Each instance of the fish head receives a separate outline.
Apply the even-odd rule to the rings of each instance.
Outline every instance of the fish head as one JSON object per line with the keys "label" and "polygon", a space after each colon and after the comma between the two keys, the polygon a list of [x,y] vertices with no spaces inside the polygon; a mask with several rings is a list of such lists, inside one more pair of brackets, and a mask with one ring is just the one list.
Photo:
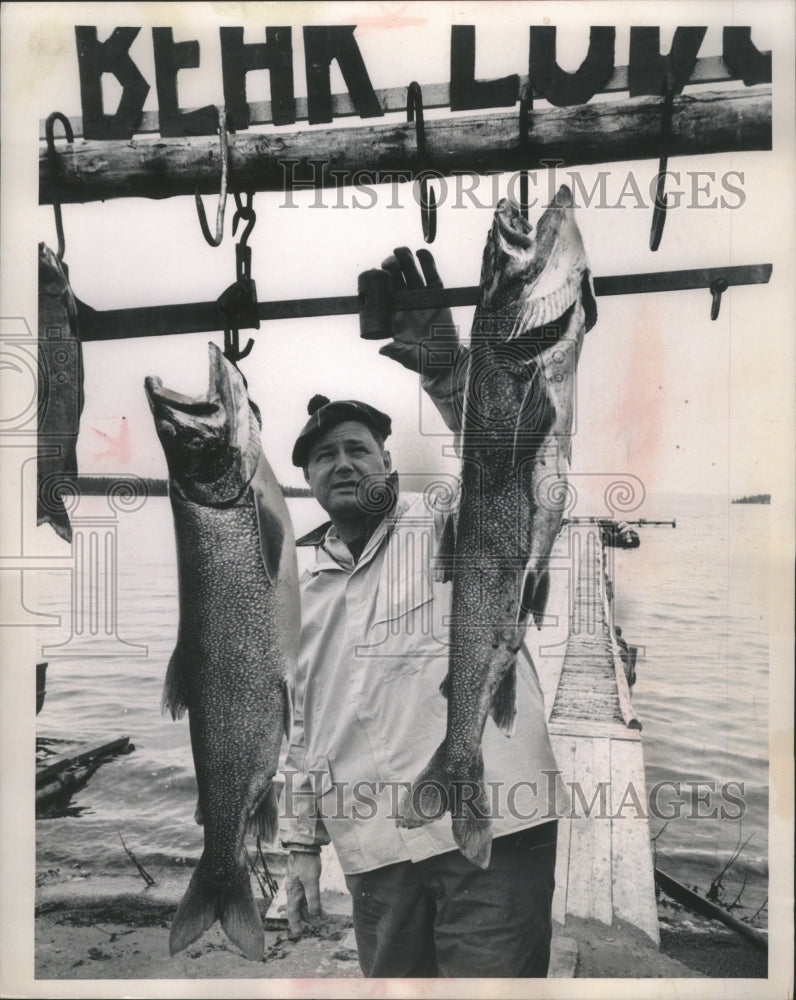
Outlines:
{"label": "fish head", "polygon": [[539,220],[535,232],[512,200],[505,198],[498,203],[486,242],[482,262],[479,314],[490,317],[482,336],[495,340],[514,340],[546,324],[555,322],[582,292],[587,316],[587,327],[591,327],[596,319],[589,265],[575,218],[572,191],[562,184],[556,195]]}
{"label": "fish head", "polygon": [[481,277],[481,306],[490,309],[498,305],[509,310],[512,302],[518,299],[527,281],[528,267],[534,255],[534,240],[530,223],[524,218],[515,204],[510,199],[504,198],[498,202],[484,248]]}
{"label": "fish head", "polygon": [[145,388],[159,438],[165,454],[171,485],[185,498],[204,505],[217,505],[234,500],[243,490],[254,474],[260,454],[260,413],[249,399],[242,375],[224,356],[214,343],[209,344],[210,377],[207,395],[199,397],[189,397],[164,387],[160,378],[152,376],[145,378]]}

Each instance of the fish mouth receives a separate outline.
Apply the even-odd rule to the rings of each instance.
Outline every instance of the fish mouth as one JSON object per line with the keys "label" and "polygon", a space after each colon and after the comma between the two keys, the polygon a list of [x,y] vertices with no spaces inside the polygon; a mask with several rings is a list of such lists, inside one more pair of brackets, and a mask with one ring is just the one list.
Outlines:
{"label": "fish mouth", "polygon": [[536,237],[532,237],[532,227],[524,217],[515,203],[507,198],[501,199],[497,206],[494,218],[495,236],[506,246],[526,250],[530,249],[548,227],[560,227],[562,216],[559,210],[573,207],[573,196],[569,187],[562,184],[539,222]]}
{"label": "fish mouth", "polygon": [[181,413],[189,416],[202,417],[211,416],[219,411],[219,403],[208,399],[195,399],[164,387],[159,377],[150,376],[145,379],[145,387],[151,407],[156,415],[164,416],[171,412]]}
{"label": "fish mouth", "polygon": [[494,216],[495,235],[499,242],[510,247],[525,250],[530,249],[533,243],[530,224],[525,220],[517,207],[508,199],[503,198],[499,203]]}

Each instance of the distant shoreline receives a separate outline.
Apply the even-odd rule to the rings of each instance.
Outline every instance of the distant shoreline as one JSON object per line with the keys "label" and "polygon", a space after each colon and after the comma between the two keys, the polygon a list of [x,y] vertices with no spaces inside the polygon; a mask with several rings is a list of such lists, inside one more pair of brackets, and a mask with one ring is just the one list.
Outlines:
{"label": "distant shoreline", "polygon": [[[168,496],[168,481],[164,479],[150,478],[133,475],[84,475],[72,480],[65,480],[63,488],[71,493],[76,492],[85,496],[102,496],[121,491],[134,496]],[[311,497],[312,495],[308,488],[280,485],[283,495],[288,498],[299,497]]]}
{"label": "distant shoreline", "polygon": [[771,504],[771,494],[756,494],[733,499],[731,502],[734,504]]}

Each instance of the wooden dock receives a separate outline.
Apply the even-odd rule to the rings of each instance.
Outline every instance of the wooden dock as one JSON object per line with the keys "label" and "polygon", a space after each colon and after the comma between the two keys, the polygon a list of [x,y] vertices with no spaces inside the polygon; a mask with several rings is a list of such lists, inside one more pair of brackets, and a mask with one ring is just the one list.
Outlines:
{"label": "wooden dock", "polygon": [[624,665],[614,631],[612,589],[606,555],[598,526],[569,524],[562,530],[553,553],[551,597],[548,607],[551,625],[529,636],[529,645],[544,692],[552,745],[571,799],[571,816],[560,822],[553,917],[564,926],[568,916],[595,919],[609,925],[618,917],[643,930],[658,945],[659,938],[652,852],[647,819],[647,802],[640,725],[633,712]]}
{"label": "wooden dock", "polygon": [[[553,919],[566,930],[567,917],[593,918],[610,925],[616,917],[635,925],[659,945],[653,862],[647,819],[639,817],[636,802],[647,812],[640,724],[633,713],[625,670],[613,629],[612,581],[606,574],[607,556],[601,541],[599,524],[566,524],[556,542],[551,561],[551,585],[545,628],[529,630],[520,670],[532,660],[544,694],[551,739],[564,782],[580,789],[571,793],[575,816],[560,820]],[[322,903],[329,912],[350,914],[351,902],[333,848],[323,848]],[[286,896],[282,885],[267,912],[273,927],[286,925]],[[556,975],[573,976],[573,962],[558,955],[565,940],[560,932],[553,937]]]}

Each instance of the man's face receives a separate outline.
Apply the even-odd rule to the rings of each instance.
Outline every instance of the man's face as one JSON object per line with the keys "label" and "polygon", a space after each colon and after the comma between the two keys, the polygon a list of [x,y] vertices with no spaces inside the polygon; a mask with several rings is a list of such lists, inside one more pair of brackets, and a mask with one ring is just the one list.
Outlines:
{"label": "man's face", "polygon": [[315,498],[331,517],[365,518],[369,512],[362,508],[356,488],[367,478],[368,487],[384,481],[391,468],[390,454],[376,440],[368,427],[358,421],[346,421],[335,426],[314,444],[310,451],[305,476]]}

